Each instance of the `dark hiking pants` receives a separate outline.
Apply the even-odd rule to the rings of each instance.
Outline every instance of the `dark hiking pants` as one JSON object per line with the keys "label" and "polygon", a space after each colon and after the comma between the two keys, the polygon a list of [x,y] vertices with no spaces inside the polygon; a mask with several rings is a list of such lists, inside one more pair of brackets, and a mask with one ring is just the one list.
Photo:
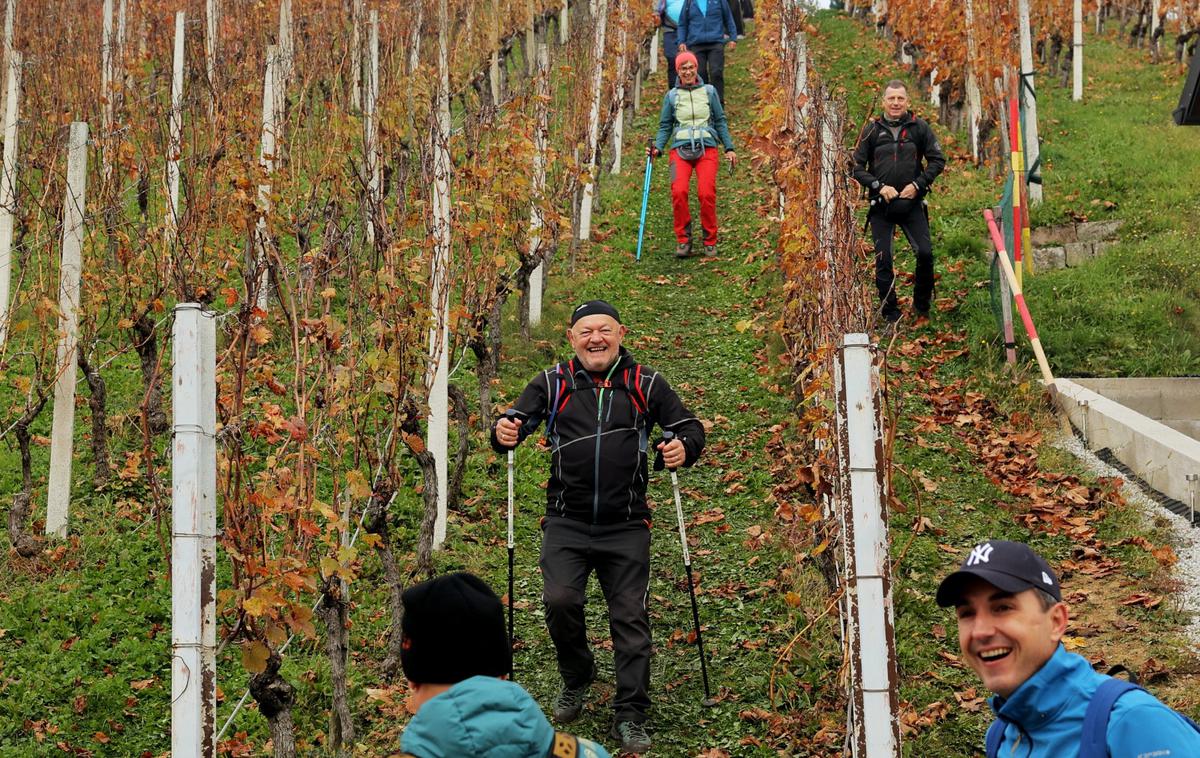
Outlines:
{"label": "dark hiking pants", "polygon": [[697,57],[698,73],[702,81],[713,86],[717,91],[720,102],[724,107],[724,85],[725,43],[720,43],[693,46],[688,48]]}
{"label": "dark hiking pants", "polygon": [[916,258],[913,304],[914,310],[924,313],[930,308],[934,284],[934,272],[932,246],[927,211],[923,202],[918,202],[904,219],[898,222],[888,221],[880,207],[872,208],[869,219],[875,249],[876,283],[881,305],[881,313],[885,316],[899,313],[893,262],[893,240],[895,227],[899,225],[915,252]]}
{"label": "dark hiking pants", "polygon": [[645,721],[650,704],[649,694],[651,635],[647,605],[650,559],[650,529],[643,520],[607,525],[594,525],[562,517],[545,517],[540,563],[544,583],[543,600],[545,605],[547,626],[556,648],[559,672],[567,687],[580,687],[592,680],[595,658],[588,644],[585,616],[586,587],[590,572],[595,571],[608,606],[616,677],[616,695],[613,703],[616,721]]}
{"label": "dark hiking pants", "polygon": [[671,27],[663,26],[663,51],[666,63],[668,82],[668,88],[672,89],[676,86],[677,80],[677,74],[675,66],[675,61],[678,54],[677,27]]}

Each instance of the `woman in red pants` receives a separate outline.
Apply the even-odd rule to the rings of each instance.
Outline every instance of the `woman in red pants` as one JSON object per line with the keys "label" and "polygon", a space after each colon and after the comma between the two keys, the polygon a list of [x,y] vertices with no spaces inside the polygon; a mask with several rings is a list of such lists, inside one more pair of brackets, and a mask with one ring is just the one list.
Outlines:
{"label": "woman in red pants", "polygon": [[723,145],[726,157],[732,166],[736,158],[732,139],[720,100],[714,88],[702,82],[699,76],[696,57],[691,52],[683,52],[676,57],[677,85],[666,94],[661,111],[659,128],[652,147],[647,147],[647,155],[659,156],[670,141],[670,171],[674,228],[677,241],[676,256],[682,258],[692,255],[691,220],[689,193],[692,171],[696,173],[701,222],[704,233],[703,252],[705,256],[714,257],[717,252],[716,180],[719,169],[718,147]]}

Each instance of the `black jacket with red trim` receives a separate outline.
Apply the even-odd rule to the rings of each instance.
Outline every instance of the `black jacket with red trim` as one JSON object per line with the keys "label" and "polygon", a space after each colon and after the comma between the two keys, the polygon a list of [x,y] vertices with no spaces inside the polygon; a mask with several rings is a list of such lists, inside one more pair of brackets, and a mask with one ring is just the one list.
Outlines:
{"label": "black jacket with red trim", "polygon": [[[690,466],[699,458],[705,442],[704,428],[659,372],[637,363],[623,347],[607,384],[583,369],[575,358],[542,371],[531,380],[512,408],[522,421],[520,440],[534,434],[542,422],[548,422],[546,436],[551,448],[551,470],[547,490],[547,515],[562,516],[590,523],[608,524],[650,518],[646,495],[653,426],[676,433],[686,450],[685,466]],[[498,453],[508,452],[497,440],[493,423],[491,444]]]}
{"label": "black jacket with red trim", "polygon": [[933,131],[928,123],[909,112],[904,115],[898,124],[889,125],[883,118],[877,118],[864,129],[853,154],[854,167],[853,177],[875,197],[884,185],[900,190],[910,183],[916,183],[920,198],[927,194],[933,182],[945,168],[946,161]]}

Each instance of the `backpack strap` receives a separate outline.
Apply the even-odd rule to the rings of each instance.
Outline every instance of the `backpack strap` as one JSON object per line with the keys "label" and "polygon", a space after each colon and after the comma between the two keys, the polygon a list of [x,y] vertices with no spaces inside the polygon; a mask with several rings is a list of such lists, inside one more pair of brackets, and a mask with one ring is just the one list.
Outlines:
{"label": "backpack strap", "polygon": [[1006,722],[1000,718],[996,718],[989,727],[986,733],[985,742],[986,758],[998,758],[999,750],[1003,738]]}
{"label": "backpack strap", "polygon": [[1124,680],[1108,677],[1094,692],[1086,710],[1082,728],[1079,758],[1108,758],[1107,729],[1113,705],[1122,695],[1135,690],[1143,690],[1139,686]]}

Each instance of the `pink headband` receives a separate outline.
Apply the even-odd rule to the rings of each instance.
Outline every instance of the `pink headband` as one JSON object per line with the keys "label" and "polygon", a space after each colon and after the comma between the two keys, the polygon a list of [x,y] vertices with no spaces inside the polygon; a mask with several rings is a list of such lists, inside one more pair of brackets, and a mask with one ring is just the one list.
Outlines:
{"label": "pink headband", "polygon": [[693,53],[684,51],[686,52],[679,53],[676,57],[675,62],[676,69],[684,63],[689,61],[694,65],[699,65],[696,57]]}

